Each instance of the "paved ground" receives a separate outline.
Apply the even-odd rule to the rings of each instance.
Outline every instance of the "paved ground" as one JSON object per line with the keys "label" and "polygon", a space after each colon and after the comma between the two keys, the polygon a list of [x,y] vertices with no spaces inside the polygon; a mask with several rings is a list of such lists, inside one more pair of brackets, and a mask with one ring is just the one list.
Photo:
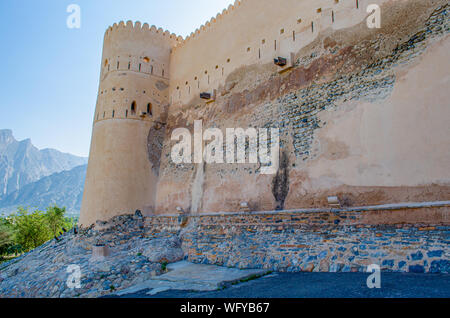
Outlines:
{"label": "paved ground", "polygon": [[153,295],[149,294],[150,288],[121,296],[125,298],[308,298],[312,297],[339,298],[360,297],[367,298],[375,297],[380,298],[430,297],[450,298],[450,274],[424,274],[402,273],[381,273],[381,289],[369,289],[366,284],[368,274],[362,273],[302,273],[274,273],[257,279],[231,286],[222,290],[208,291],[167,290]]}

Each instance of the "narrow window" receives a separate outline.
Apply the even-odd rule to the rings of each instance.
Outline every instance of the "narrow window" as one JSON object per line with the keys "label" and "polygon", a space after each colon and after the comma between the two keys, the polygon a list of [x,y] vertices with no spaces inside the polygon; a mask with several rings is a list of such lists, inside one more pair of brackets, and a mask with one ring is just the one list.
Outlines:
{"label": "narrow window", "polygon": [[359,0],[356,0],[356,8],[359,9]]}
{"label": "narrow window", "polygon": [[296,38],[295,29],[292,34],[293,38],[294,43],[296,39],[295,40],[295,36]]}
{"label": "narrow window", "polygon": [[162,73],[162,77],[164,77],[164,73],[165,73],[163,68]]}
{"label": "narrow window", "polygon": [[274,48],[276,52],[277,46],[277,42],[275,39],[274,44]]}
{"label": "narrow window", "polygon": [[314,32],[314,22],[311,22],[311,28],[313,34]]}
{"label": "narrow window", "polygon": [[153,64],[151,67],[151,74],[153,74]]}
{"label": "narrow window", "polygon": [[129,61],[128,66],[128,70],[130,70],[131,64]]}
{"label": "narrow window", "polygon": [[134,114],[136,113],[136,103],[134,100],[131,105],[131,113]]}
{"label": "narrow window", "polygon": [[260,48],[258,52],[259,58],[260,60],[261,58],[261,50]]}
{"label": "narrow window", "polygon": [[141,62],[139,65],[139,73],[141,70]]}
{"label": "narrow window", "polygon": [[119,69],[119,62],[117,62],[117,69]]}
{"label": "narrow window", "polygon": [[336,22],[335,21],[334,11],[332,11],[332,23]]}
{"label": "narrow window", "polygon": [[112,118],[116,117],[115,116],[115,110],[113,110],[112,113]]}
{"label": "narrow window", "polygon": [[208,74],[208,84],[210,84],[210,76]]}
{"label": "narrow window", "polygon": [[110,65],[108,63],[108,71],[110,71]]}
{"label": "narrow window", "polygon": [[147,105],[147,114],[150,114],[148,115],[152,116],[152,105],[153,104],[149,103]]}
{"label": "narrow window", "polygon": [[105,113],[104,111],[103,118],[105,118]]}

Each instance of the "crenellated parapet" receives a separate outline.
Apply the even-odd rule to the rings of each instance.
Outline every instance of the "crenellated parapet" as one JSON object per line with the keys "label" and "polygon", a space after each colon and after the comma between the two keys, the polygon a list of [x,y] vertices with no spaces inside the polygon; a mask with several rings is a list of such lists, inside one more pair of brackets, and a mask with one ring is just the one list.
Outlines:
{"label": "crenellated parapet", "polygon": [[130,71],[157,76],[168,79],[169,70],[170,56],[172,48],[182,41],[182,37],[161,28],[157,28],[146,23],[142,24],[139,22],[126,21],[128,22],[121,21],[108,28],[105,33],[104,38],[104,42],[101,73],[101,80],[104,80],[108,73],[114,71]]}
{"label": "crenellated parapet", "polygon": [[115,33],[120,32],[124,32],[142,34],[145,36],[159,36],[164,39],[169,41],[173,45],[183,41],[182,37],[161,28],[158,28],[154,25],[151,26],[147,23],[142,24],[141,22],[137,21],[134,23],[130,20],[126,22],[122,21],[115,23],[106,30],[104,37],[105,40],[109,39],[114,37]]}
{"label": "crenellated parapet", "polygon": [[203,92],[213,93],[217,89],[224,84],[228,76],[236,70],[244,66],[273,63],[274,59],[281,57],[288,61],[280,70],[288,69],[296,63],[295,57],[298,52],[318,38],[320,33],[328,29],[335,30],[342,30],[362,23],[368,17],[367,8],[369,4],[381,5],[389,0],[282,0],[278,1],[268,0],[246,0],[236,2],[225,9],[193,32],[183,41],[177,42],[171,54],[171,63],[175,66],[171,68],[170,79],[170,99],[172,104],[183,105],[196,98]]}

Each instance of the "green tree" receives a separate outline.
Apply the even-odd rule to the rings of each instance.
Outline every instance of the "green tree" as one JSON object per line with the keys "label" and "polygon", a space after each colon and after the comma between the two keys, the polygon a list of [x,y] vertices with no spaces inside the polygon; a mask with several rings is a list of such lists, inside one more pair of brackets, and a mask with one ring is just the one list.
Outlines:
{"label": "green tree", "polygon": [[0,256],[8,253],[9,248],[14,245],[13,234],[13,229],[12,225],[9,221],[9,220],[2,218],[0,218]]}
{"label": "green tree", "polygon": [[30,213],[27,209],[20,207],[16,213],[12,217],[12,221],[14,229],[14,234],[15,242],[21,246],[26,251],[36,248],[52,238],[52,233],[47,223],[46,215],[42,211],[36,210]]}
{"label": "green tree", "polygon": [[48,207],[45,216],[46,221],[52,235],[52,237],[58,236],[59,232],[61,232],[63,227],[65,227],[67,223],[65,218],[64,216],[66,211],[65,207],[61,208],[60,208],[55,205],[56,206]]}

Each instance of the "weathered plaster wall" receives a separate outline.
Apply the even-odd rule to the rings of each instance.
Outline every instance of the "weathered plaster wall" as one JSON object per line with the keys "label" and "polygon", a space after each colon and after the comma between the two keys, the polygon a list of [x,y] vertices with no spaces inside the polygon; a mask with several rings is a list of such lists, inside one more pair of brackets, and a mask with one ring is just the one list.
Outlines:
{"label": "weathered plaster wall", "polygon": [[[249,202],[251,210],[271,210],[280,205],[273,193],[274,176],[260,175],[258,165],[207,164],[197,167],[193,164],[174,165],[170,159],[170,134],[173,128],[188,127],[192,132],[193,121],[201,119],[205,128],[250,127],[279,127],[281,132],[281,150],[287,154],[289,180],[283,208],[321,207],[327,205],[326,196],[338,195],[347,206],[416,201],[448,200],[450,196],[450,160],[447,119],[449,115],[449,66],[446,55],[449,47],[448,1],[408,1],[392,1],[382,5],[382,29],[369,30],[364,22],[341,30],[322,29],[313,42],[296,52],[296,66],[280,75],[273,63],[258,63],[238,68],[228,75],[219,89],[214,103],[206,103],[194,98],[184,105],[172,104],[169,113],[166,141],[162,154],[157,197],[157,213],[172,213],[178,205],[189,212],[196,196],[195,213],[218,211],[236,211],[241,201]],[[176,49],[174,54],[210,33],[213,29],[202,32]],[[202,200],[198,203],[198,191],[193,192],[194,184],[202,184]],[[203,169],[203,180],[196,179],[198,169]],[[219,20],[214,27],[219,28]]]}

